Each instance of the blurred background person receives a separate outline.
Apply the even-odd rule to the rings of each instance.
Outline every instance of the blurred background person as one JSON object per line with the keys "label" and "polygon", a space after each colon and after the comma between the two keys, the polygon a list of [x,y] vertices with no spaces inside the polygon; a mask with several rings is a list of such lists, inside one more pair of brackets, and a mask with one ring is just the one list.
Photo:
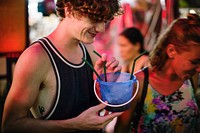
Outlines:
{"label": "blurred background person", "polygon": [[[120,58],[122,65],[122,72],[125,72],[130,73],[132,70],[133,63],[135,58],[139,56],[143,51],[144,53],[144,40],[143,36],[139,30],[139,29],[132,27],[133,28],[128,28],[124,30],[124,31],[120,33],[118,40],[119,55],[121,59]],[[137,71],[146,66],[148,66],[149,62],[148,59],[149,61],[148,55],[144,55],[140,57],[136,62],[134,71]]]}

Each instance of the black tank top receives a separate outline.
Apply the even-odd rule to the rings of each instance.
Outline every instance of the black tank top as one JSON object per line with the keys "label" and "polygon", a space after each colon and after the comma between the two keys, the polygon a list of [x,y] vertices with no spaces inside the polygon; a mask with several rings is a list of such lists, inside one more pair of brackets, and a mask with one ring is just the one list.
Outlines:
{"label": "black tank top", "polygon": [[[89,66],[83,61],[79,64],[74,64],[70,62],[62,56],[62,55],[55,47],[48,38],[43,38],[36,41],[41,44],[46,51],[51,61],[56,77],[57,92],[55,102],[52,108],[48,114],[41,119],[56,120],[60,120],[69,119],[77,116],[85,110],[92,106],[97,105],[98,103],[97,99],[93,91],[93,72]],[[79,44],[83,52],[84,57],[88,62],[92,64],[92,62],[88,52],[84,45],[81,43]],[[97,133],[102,131],[79,131],[76,133]]]}

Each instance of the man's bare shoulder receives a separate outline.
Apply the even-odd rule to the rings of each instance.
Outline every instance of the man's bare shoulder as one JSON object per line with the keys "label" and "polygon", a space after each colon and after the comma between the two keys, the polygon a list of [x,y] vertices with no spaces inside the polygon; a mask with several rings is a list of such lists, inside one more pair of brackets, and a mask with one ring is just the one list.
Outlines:
{"label": "man's bare shoulder", "polygon": [[21,60],[21,58],[24,59],[30,59],[30,61],[36,61],[45,63],[42,61],[45,61],[47,58],[48,57],[46,52],[42,46],[38,43],[34,43],[36,44],[30,46],[24,51],[20,57]]}
{"label": "man's bare shoulder", "polygon": [[29,46],[23,53],[24,55],[29,56],[33,56],[34,55],[33,59],[35,56],[36,58],[40,57],[41,58],[46,56],[46,53],[44,49],[41,44],[37,43],[34,44]]}
{"label": "man's bare shoulder", "polygon": [[35,44],[30,46],[22,53],[17,62],[17,63],[16,67],[20,67],[21,70],[24,69],[28,70],[27,67],[31,70],[36,72],[37,71],[40,69],[46,69],[48,66],[48,56],[44,49],[40,44],[36,43]]}

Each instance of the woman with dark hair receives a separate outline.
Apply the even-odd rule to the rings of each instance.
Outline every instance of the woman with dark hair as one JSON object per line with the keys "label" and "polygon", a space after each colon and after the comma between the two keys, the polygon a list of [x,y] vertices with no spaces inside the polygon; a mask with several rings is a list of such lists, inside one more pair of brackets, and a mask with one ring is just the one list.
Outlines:
{"label": "woman with dark hair", "polygon": [[[134,59],[138,56],[143,52],[144,52],[144,40],[143,36],[139,30],[139,29],[132,27],[134,28],[129,28],[125,29],[122,33],[120,33],[118,40],[119,51],[119,55],[122,61],[122,71],[130,73],[131,72]],[[133,70],[137,71],[146,66],[148,66],[148,55],[143,55],[143,56],[139,58],[136,62],[135,69]]]}
{"label": "woman with dark hair", "polygon": [[[109,58],[104,53],[101,58],[97,60],[94,58],[97,56],[92,54],[92,45],[90,45],[94,40],[96,35],[101,32],[104,32],[106,22],[112,20],[114,16],[119,15],[123,13],[118,0],[57,0],[56,8],[60,21],[55,30],[46,37],[42,38],[35,42],[23,52],[16,65],[12,84],[5,103],[3,115],[3,121],[2,125],[4,133],[64,133],[68,132],[85,133],[100,133],[102,128],[107,124],[115,117],[120,115],[122,113],[114,113],[104,116],[99,116],[98,112],[106,107],[104,104],[99,104],[93,92],[93,78],[96,78],[92,70],[82,59],[86,60],[93,65],[97,72],[101,74],[103,70],[103,65],[106,60],[107,72],[116,72],[121,70],[119,63],[114,57]],[[34,118],[29,117],[28,112],[30,110]]]}
{"label": "woman with dark hair", "polygon": [[150,52],[150,61],[151,67],[148,67],[136,73],[135,74],[140,84],[140,90],[136,99],[132,103],[131,108],[120,116],[115,127],[115,133],[127,133],[131,130],[132,132],[149,133],[197,133],[200,131],[199,126],[200,122],[199,117],[199,111],[198,104],[195,97],[197,90],[192,79],[195,74],[200,72],[200,17],[196,14],[189,14],[187,18],[180,18],[174,21],[168,29],[159,38],[156,44],[154,49]]}

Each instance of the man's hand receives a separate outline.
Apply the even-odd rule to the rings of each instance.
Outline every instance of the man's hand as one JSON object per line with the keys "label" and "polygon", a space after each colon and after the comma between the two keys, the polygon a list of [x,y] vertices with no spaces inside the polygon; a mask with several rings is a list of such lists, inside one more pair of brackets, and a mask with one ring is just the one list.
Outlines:
{"label": "man's hand", "polygon": [[[121,71],[122,67],[120,66],[119,65],[119,61],[114,58],[115,57],[108,58],[106,54],[102,54],[102,58],[99,58],[96,62],[94,68],[100,76],[100,74],[103,74],[103,70],[104,62],[106,62],[106,71],[107,73],[112,72],[117,72]],[[98,78],[96,77],[98,76],[94,75],[94,79]]]}
{"label": "man's hand", "polygon": [[106,107],[106,105],[102,104],[98,104],[100,105],[94,106],[83,112],[78,116],[74,119],[76,119],[76,124],[78,129],[81,130],[97,130],[102,129],[110,122],[116,117],[122,114],[122,112],[114,113],[108,114],[110,115],[103,116],[99,116],[98,113],[100,111]]}

